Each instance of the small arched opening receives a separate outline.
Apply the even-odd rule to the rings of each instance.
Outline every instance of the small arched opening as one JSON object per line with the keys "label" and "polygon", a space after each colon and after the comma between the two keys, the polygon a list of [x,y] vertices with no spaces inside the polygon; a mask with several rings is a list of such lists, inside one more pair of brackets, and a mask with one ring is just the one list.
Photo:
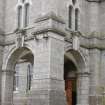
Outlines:
{"label": "small arched opening", "polygon": [[17,9],[17,28],[21,29],[19,28],[21,28],[22,18],[22,6],[19,5]]}
{"label": "small arched opening", "polygon": [[75,10],[75,30],[78,31],[79,25],[79,9],[77,7]]}
{"label": "small arched opening", "polygon": [[72,20],[73,8],[71,4],[69,7],[68,16],[69,20],[68,18],[68,27],[71,28],[72,28],[72,24],[73,18]]}
{"label": "small arched opening", "polygon": [[26,3],[24,6],[25,11],[24,16],[24,27],[27,27],[29,23],[29,7],[30,7],[29,3]]}

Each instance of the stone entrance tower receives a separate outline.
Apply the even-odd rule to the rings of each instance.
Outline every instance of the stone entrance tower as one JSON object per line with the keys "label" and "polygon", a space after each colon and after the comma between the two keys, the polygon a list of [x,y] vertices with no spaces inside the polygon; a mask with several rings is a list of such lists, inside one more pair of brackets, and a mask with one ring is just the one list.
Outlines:
{"label": "stone entrance tower", "polygon": [[1,0],[0,3],[0,66],[1,67],[0,74],[0,105],[70,105],[103,105],[104,101],[103,94],[105,90],[105,78],[104,74],[105,62],[104,58],[105,52],[105,42],[104,44],[105,37],[104,32],[105,22],[103,22],[105,17],[105,4],[104,0]]}

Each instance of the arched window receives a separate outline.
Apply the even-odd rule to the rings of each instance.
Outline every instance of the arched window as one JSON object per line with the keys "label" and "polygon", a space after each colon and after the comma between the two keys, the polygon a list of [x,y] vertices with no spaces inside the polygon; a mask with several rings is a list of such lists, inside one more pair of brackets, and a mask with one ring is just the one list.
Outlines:
{"label": "arched window", "polygon": [[77,32],[78,28],[79,24],[78,26],[79,20],[78,22],[79,16],[79,11],[76,7],[75,12],[75,29]]}
{"label": "arched window", "polygon": [[29,22],[29,4],[27,2],[24,6],[24,27],[28,27],[27,26]]}
{"label": "arched window", "polygon": [[17,18],[18,16],[17,22],[18,20],[18,28],[21,28],[22,18],[22,6],[19,6],[18,9]]}
{"label": "arched window", "polygon": [[27,73],[27,91],[31,89],[31,85],[32,75],[32,65],[30,64],[28,64]]}
{"label": "arched window", "polygon": [[72,28],[72,12],[73,8],[70,4],[69,9],[69,18],[68,16],[69,20],[69,28]]}
{"label": "arched window", "polygon": [[75,6],[76,1],[77,0],[72,0],[72,2]]}
{"label": "arched window", "polygon": [[[25,0],[21,0],[20,3],[21,4],[18,4],[17,18],[18,18],[17,24],[18,26],[17,25],[18,29],[19,29],[27,27],[27,26],[29,23],[29,9],[30,3],[29,2]],[[18,0],[18,2],[19,2],[19,1]]]}
{"label": "arched window", "polygon": [[19,84],[19,66],[17,64],[15,67],[15,72],[13,82],[13,90],[16,91],[18,90]]}

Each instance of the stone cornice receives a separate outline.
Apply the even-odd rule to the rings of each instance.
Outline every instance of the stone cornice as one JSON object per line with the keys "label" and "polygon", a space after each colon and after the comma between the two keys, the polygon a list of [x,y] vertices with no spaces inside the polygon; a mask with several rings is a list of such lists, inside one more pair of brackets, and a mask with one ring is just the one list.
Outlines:
{"label": "stone cornice", "polygon": [[58,34],[62,36],[65,36],[67,33],[64,27],[65,27],[65,22],[61,19],[62,18],[58,16],[57,17],[55,13],[51,12],[47,14],[43,16],[42,16],[39,18],[35,20],[35,25],[36,27],[33,33],[31,34],[35,35],[47,32],[53,32]]}
{"label": "stone cornice", "polygon": [[[70,41],[71,44],[72,42],[72,33],[73,35],[77,35],[78,36],[79,34],[80,41],[80,46],[88,49],[98,49],[105,50],[105,38],[104,37],[102,38],[93,36],[89,37],[87,37],[83,35],[81,34],[83,33],[78,32],[80,33],[76,32],[77,33],[75,34],[75,32],[71,31],[66,31],[65,29],[65,31],[60,29],[56,27],[43,27],[45,28],[41,28],[37,29],[33,28],[33,33],[31,30],[31,32],[33,35],[26,37],[25,41],[27,41],[35,38],[34,37],[34,36],[40,34],[42,34],[48,32],[53,32],[59,34],[66,37],[65,38],[66,40],[64,41]],[[5,44],[1,44],[4,46],[12,44],[15,44],[14,41],[9,41],[11,42],[7,41],[9,42],[5,42]],[[66,36],[68,36],[69,35],[71,37],[67,38]]]}
{"label": "stone cornice", "polygon": [[79,76],[83,77],[87,77],[91,75],[91,73],[87,72],[77,72],[76,74]]}
{"label": "stone cornice", "polygon": [[[104,50],[105,48],[105,40],[99,40],[95,38],[91,39],[90,39],[86,41],[86,39],[82,39],[81,40],[81,46],[89,49],[97,49]],[[85,41],[83,42],[82,43],[83,40]]]}
{"label": "stone cornice", "polygon": [[[70,29],[65,28],[65,24],[63,20],[58,16],[52,12],[49,13],[35,20],[34,26],[31,28],[25,29],[26,33],[27,34],[31,36],[25,37],[25,41],[27,41],[35,38],[36,35],[41,34],[45,34],[47,32],[52,32],[65,37],[66,40],[64,41],[70,41],[71,44],[72,42],[73,36],[78,36],[80,41],[80,46],[83,47],[87,48],[88,49],[93,49],[95,48],[105,50],[105,37],[104,37],[105,35],[101,33],[97,32],[93,32],[89,33],[89,36],[88,36],[83,33],[78,31],[74,31]],[[4,45],[15,44],[15,40],[13,38],[12,42],[11,40],[7,42],[4,42],[6,43],[2,45]],[[12,34],[12,35],[16,35],[16,32],[15,32],[13,33]],[[102,34],[103,36],[100,35]]]}
{"label": "stone cornice", "polygon": [[103,1],[101,0],[86,0],[89,2],[95,2],[99,3]]}
{"label": "stone cornice", "polygon": [[66,32],[63,31],[58,28],[52,27],[48,27],[43,29],[38,29],[33,32],[33,33],[31,34],[36,35],[48,32],[53,32],[61,35],[64,36],[66,35]]}
{"label": "stone cornice", "polygon": [[36,23],[40,22],[51,19],[60,23],[65,24],[64,20],[59,16],[55,16],[57,15],[53,12],[49,12],[49,13],[43,16],[41,16],[41,17],[36,19],[35,22]]}

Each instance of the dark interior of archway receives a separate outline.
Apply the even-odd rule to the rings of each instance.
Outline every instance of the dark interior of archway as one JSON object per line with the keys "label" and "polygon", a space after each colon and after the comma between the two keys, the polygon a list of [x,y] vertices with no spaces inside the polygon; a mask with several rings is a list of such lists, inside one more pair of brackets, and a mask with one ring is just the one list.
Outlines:
{"label": "dark interior of archway", "polygon": [[27,63],[27,61],[33,64],[31,65],[33,65],[34,58],[32,54],[30,53],[29,53],[25,55],[20,58],[21,59],[26,60]]}
{"label": "dark interior of archway", "polygon": [[[25,53],[19,57],[19,59],[17,59],[14,69],[15,69],[14,81],[13,81],[13,84],[14,86],[13,86],[13,90],[16,91],[16,82],[19,83],[17,81],[19,81],[19,69],[21,69],[20,67],[22,67],[22,70],[23,70],[23,67],[22,66],[26,66],[28,68],[26,70],[27,73],[29,73],[30,70],[30,73],[32,73],[32,70],[31,70],[32,68],[29,67],[28,65],[30,64],[31,65],[33,66],[33,63],[34,63],[34,57],[33,54],[29,52]],[[31,77],[29,77],[31,75],[27,74],[27,81],[30,79],[31,80]],[[28,89],[30,90],[30,84],[27,84],[27,87],[29,87]],[[16,66],[21,64],[21,66]],[[27,72],[28,69],[31,69]],[[26,63],[26,65],[23,64]],[[16,75],[18,76],[16,77]],[[28,64],[27,64],[28,63]],[[17,71],[18,71],[18,72]],[[17,73],[17,74],[16,74]],[[24,75],[24,74],[23,74]]]}
{"label": "dark interior of archway", "polygon": [[69,59],[65,57],[64,68],[64,72],[65,86],[66,96],[68,105],[76,105],[77,103],[77,98],[76,100],[77,96],[77,85],[76,87],[77,83],[76,73],[77,69],[74,63]]}

